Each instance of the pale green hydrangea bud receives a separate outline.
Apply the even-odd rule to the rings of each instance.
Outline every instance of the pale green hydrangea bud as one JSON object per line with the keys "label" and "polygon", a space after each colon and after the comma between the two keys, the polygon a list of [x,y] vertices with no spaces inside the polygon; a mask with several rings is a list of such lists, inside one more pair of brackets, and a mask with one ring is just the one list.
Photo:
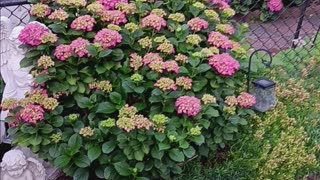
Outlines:
{"label": "pale green hydrangea bud", "polygon": [[204,4],[200,2],[197,2],[192,5],[192,6],[197,8],[200,9],[204,9],[205,7],[205,5]]}
{"label": "pale green hydrangea bud", "polygon": [[85,128],[81,128],[79,132],[79,134],[83,136],[84,137],[90,137],[94,135],[94,132],[92,128],[90,127],[83,127]]}
{"label": "pale green hydrangea bud", "polygon": [[186,38],[186,43],[189,43],[193,45],[199,45],[199,44],[202,40],[200,36],[195,34],[190,34],[192,35],[188,35]]}
{"label": "pale green hydrangea bud", "polygon": [[168,138],[170,142],[172,142],[176,141],[176,137],[173,135],[169,135]]}
{"label": "pale green hydrangea bud", "polygon": [[50,138],[52,142],[56,144],[61,140],[62,134],[63,133],[59,132],[55,134],[52,134]]}
{"label": "pale green hydrangea bud", "polygon": [[100,122],[101,127],[108,128],[114,127],[116,124],[115,123],[115,119],[109,118],[106,120],[104,120]]}
{"label": "pale green hydrangea bud", "polygon": [[106,27],[111,30],[120,31],[121,29],[121,27],[117,25],[111,24],[110,24]]}
{"label": "pale green hydrangea bud", "polygon": [[143,76],[137,73],[133,74],[130,78],[133,82],[139,82],[143,80]]}
{"label": "pale green hydrangea bud", "polygon": [[160,36],[155,38],[154,37],[154,42],[159,43],[163,43],[168,41],[165,36]]}
{"label": "pale green hydrangea bud", "polygon": [[236,113],[236,107],[235,106],[229,107],[231,106],[224,106],[223,108],[223,112],[225,112],[230,115],[235,115]]}
{"label": "pale green hydrangea bud", "polygon": [[75,121],[78,117],[78,115],[76,114],[69,114],[68,119],[71,121]]}
{"label": "pale green hydrangea bud", "polygon": [[131,32],[131,33],[139,29],[139,26],[137,24],[133,23],[128,23],[126,24],[125,24],[124,28]]}
{"label": "pale green hydrangea bud", "polygon": [[185,17],[184,14],[180,13],[173,13],[175,14],[170,14],[168,18],[168,19],[178,22],[184,22],[185,21]]}
{"label": "pale green hydrangea bud", "polygon": [[201,128],[198,126],[195,127],[190,129],[189,131],[189,135],[193,136],[197,136],[201,135]]}

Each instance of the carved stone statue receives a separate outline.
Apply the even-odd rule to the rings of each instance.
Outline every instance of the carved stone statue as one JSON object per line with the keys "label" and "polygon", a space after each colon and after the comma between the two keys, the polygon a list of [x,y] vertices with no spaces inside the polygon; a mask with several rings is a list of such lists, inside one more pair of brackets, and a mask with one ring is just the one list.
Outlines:
{"label": "carved stone statue", "polygon": [[1,169],[0,170],[0,179],[3,180],[45,180],[46,176],[45,170],[43,166],[37,159],[30,157],[26,158],[22,151],[18,150],[11,150],[5,154],[3,158],[2,162],[0,165]]}
{"label": "carved stone statue", "polygon": [[[18,26],[12,29],[11,26],[11,21],[7,17],[1,16],[0,22],[1,28],[0,27],[1,47],[0,45],[1,51],[0,68],[1,76],[5,82],[5,86],[2,99],[3,100],[10,98],[14,98],[18,100],[24,98],[24,94],[30,90],[33,82],[33,77],[29,73],[32,67],[24,68],[20,68],[20,62],[24,57],[26,51],[20,48],[21,43],[18,39],[18,35],[23,28],[23,26]],[[0,124],[1,129],[0,143],[5,133],[5,127],[3,121],[7,115],[8,111],[2,111],[0,117]]]}

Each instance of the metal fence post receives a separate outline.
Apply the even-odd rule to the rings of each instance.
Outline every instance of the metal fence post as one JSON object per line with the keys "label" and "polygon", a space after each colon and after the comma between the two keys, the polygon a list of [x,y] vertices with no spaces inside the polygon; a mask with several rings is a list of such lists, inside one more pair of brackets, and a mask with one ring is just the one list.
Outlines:
{"label": "metal fence post", "polygon": [[[305,15],[306,10],[310,3],[310,0],[305,0],[301,8],[299,19],[296,30],[294,35],[294,39],[298,39],[299,37],[302,26],[302,25]],[[293,43],[292,46],[292,48],[295,48],[297,45]]]}

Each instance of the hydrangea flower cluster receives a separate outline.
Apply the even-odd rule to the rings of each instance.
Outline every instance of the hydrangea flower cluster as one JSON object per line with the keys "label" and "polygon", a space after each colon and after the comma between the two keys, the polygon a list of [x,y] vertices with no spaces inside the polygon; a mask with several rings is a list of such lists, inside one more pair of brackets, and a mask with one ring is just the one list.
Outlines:
{"label": "hydrangea flower cluster", "polygon": [[205,105],[208,104],[212,104],[216,103],[216,98],[213,96],[209,94],[204,94],[202,98],[201,99]]}
{"label": "hydrangea flower cluster", "polygon": [[92,89],[94,89],[99,90],[103,92],[107,92],[107,93],[112,91],[112,86],[110,82],[111,81],[105,80],[101,81],[95,81],[89,84],[89,88]]}
{"label": "hydrangea flower cluster", "polygon": [[65,21],[69,16],[69,14],[62,9],[61,8],[56,10],[48,16],[48,19],[54,20]]}
{"label": "hydrangea flower cluster", "polygon": [[117,4],[117,3],[121,2],[128,3],[128,1],[126,0],[99,0],[99,2],[103,5],[106,10],[114,10]]}
{"label": "hydrangea flower cluster", "polygon": [[161,28],[166,26],[167,25],[165,20],[161,17],[154,14],[149,14],[148,16],[144,17],[141,21],[141,27],[150,27],[157,31],[159,31]]}
{"label": "hydrangea flower cluster", "polygon": [[163,91],[176,90],[177,88],[174,81],[172,79],[164,77],[160,78],[154,85],[154,86],[159,88]]}
{"label": "hydrangea flower cluster", "polygon": [[41,39],[42,35],[43,35],[49,32],[49,30],[44,26],[39,23],[29,23],[22,29],[18,37],[19,41],[25,44],[33,46],[37,46],[41,44],[42,43]]}
{"label": "hydrangea flower cluster", "polygon": [[219,74],[223,75],[230,76],[234,74],[236,70],[239,70],[240,66],[238,61],[237,61],[228,54],[226,53],[221,53],[223,54],[219,54],[211,56],[208,60],[209,60],[209,65],[211,65]]}
{"label": "hydrangea flower cluster", "polygon": [[92,128],[90,127],[84,127],[80,129],[79,134],[83,136],[84,137],[90,137],[94,135],[94,132]]}
{"label": "hydrangea flower cluster", "polygon": [[154,124],[154,129],[159,132],[162,132],[163,133],[165,129],[165,126],[169,119],[168,117],[167,117],[163,114],[157,114],[152,117],[152,121]]}
{"label": "hydrangea flower cluster", "polygon": [[195,18],[194,18],[188,21],[188,23],[187,23],[191,30],[195,32],[202,31],[200,30],[207,29],[209,25],[208,22],[203,19],[197,17]]}
{"label": "hydrangea flower cluster", "polygon": [[226,36],[218,32],[212,31],[209,35],[207,40],[209,44],[218,48],[229,49],[231,49],[233,46],[233,42]]}
{"label": "hydrangea flower cluster", "polygon": [[49,6],[45,4],[39,3],[38,3],[34,5],[33,4],[30,10],[30,15],[35,16],[41,18],[48,16],[51,12],[51,10]]}
{"label": "hydrangea flower cluster", "polygon": [[45,32],[40,38],[41,39],[41,43],[43,44],[48,43],[52,43],[52,44],[56,42],[58,39],[57,35],[49,32]]}
{"label": "hydrangea flower cluster", "polygon": [[94,42],[95,42],[99,43],[102,47],[104,49],[108,49],[108,48],[116,46],[117,44],[121,42],[122,38],[122,36],[116,31],[104,28],[97,33],[94,38]]}
{"label": "hydrangea flower cluster", "polygon": [[70,46],[75,54],[77,54],[78,57],[91,56],[88,53],[87,49],[86,51],[86,46],[90,44],[91,43],[87,40],[80,37],[76,39],[71,42]]}
{"label": "hydrangea flower cluster", "polygon": [[184,114],[188,116],[196,116],[201,110],[200,98],[199,100],[198,98],[191,96],[181,96],[176,100],[175,105],[177,109],[177,113],[180,114]]}
{"label": "hydrangea flower cluster", "polygon": [[4,111],[9,110],[11,110],[17,107],[19,102],[15,99],[13,98],[7,98],[9,99],[4,99],[2,103],[0,105],[0,109]]}
{"label": "hydrangea flower cluster", "polygon": [[44,112],[43,108],[39,105],[28,104],[28,105],[23,108],[20,112],[20,119],[25,122],[32,124],[36,124],[38,121],[42,121],[44,117],[43,112],[44,114]]}
{"label": "hydrangea flower cluster", "polygon": [[176,85],[177,85],[181,87],[183,88],[181,89],[190,90],[192,86],[192,79],[187,77],[180,77],[176,78]]}
{"label": "hydrangea flower cluster", "polygon": [[267,4],[268,9],[271,11],[276,12],[280,11],[283,7],[282,0],[269,0]]}
{"label": "hydrangea flower cluster", "polygon": [[238,105],[244,108],[251,107],[255,105],[256,101],[255,97],[252,95],[248,93],[244,92],[242,92],[237,98]]}
{"label": "hydrangea flower cluster", "polygon": [[232,25],[228,24],[217,24],[216,29],[220,32],[231,35],[235,33],[235,30]]}
{"label": "hydrangea flower cluster", "polygon": [[65,61],[67,59],[72,56],[73,50],[71,46],[69,45],[62,45],[64,44],[57,46],[54,53],[54,56],[61,61]]}
{"label": "hydrangea flower cluster", "polygon": [[88,31],[92,31],[93,28],[96,23],[95,19],[89,15],[82,15],[84,16],[80,16],[73,20],[70,26],[72,29],[79,30]]}
{"label": "hydrangea flower cluster", "polygon": [[152,126],[153,128],[153,123],[147,118],[140,114],[135,114],[137,113],[137,109],[133,106],[129,106],[127,103],[124,107],[119,110],[119,116],[118,114],[119,119],[116,122],[117,126],[122,129],[123,129],[127,132],[129,132],[134,129],[144,129],[149,130]]}
{"label": "hydrangea flower cluster", "polygon": [[55,64],[53,60],[52,60],[50,56],[43,55],[38,59],[37,64],[39,67],[43,67],[43,69],[48,69],[49,67],[53,67]]}
{"label": "hydrangea flower cluster", "polygon": [[101,20],[104,22],[109,22],[109,23],[117,25],[122,24],[127,22],[127,21],[126,17],[124,13],[118,10],[110,10],[103,12],[101,15]]}

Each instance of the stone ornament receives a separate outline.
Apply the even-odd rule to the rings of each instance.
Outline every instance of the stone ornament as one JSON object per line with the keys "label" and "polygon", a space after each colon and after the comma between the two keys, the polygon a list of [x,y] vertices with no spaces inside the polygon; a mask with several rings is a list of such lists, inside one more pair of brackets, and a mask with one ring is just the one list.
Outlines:
{"label": "stone ornament", "polygon": [[18,150],[10,150],[9,152],[5,153],[5,154],[0,165],[1,169],[0,170],[0,179],[3,180],[45,180],[46,178],[45,168],[43,166],[37,159],[30,157],[26,158],[22,151]]}
{"label": "stone ornament", "polygon": [[[5,87],[3,93],[2,101],[6,99],[13,98],[19,100],[25,97],[25,93],[31,90],[33,82],[33,76],[29,73],[32,67],[20,68],[20,61],[25,57],[26,50],[19,48],[22,43],[18,40],[18,36],[23,28],[23,26],[19,26],[12,28],[12,24],[10,20],[4,16],[0,16],[0,39],[1,43],[0,45],[1,51],[0,68],[1,76],[5,83]],[[5,137],[5,132],[4,119],[6,118],[8,111],[1,111],[0,120],[0,130],[1,134],[0,139],[0,144]]]}

